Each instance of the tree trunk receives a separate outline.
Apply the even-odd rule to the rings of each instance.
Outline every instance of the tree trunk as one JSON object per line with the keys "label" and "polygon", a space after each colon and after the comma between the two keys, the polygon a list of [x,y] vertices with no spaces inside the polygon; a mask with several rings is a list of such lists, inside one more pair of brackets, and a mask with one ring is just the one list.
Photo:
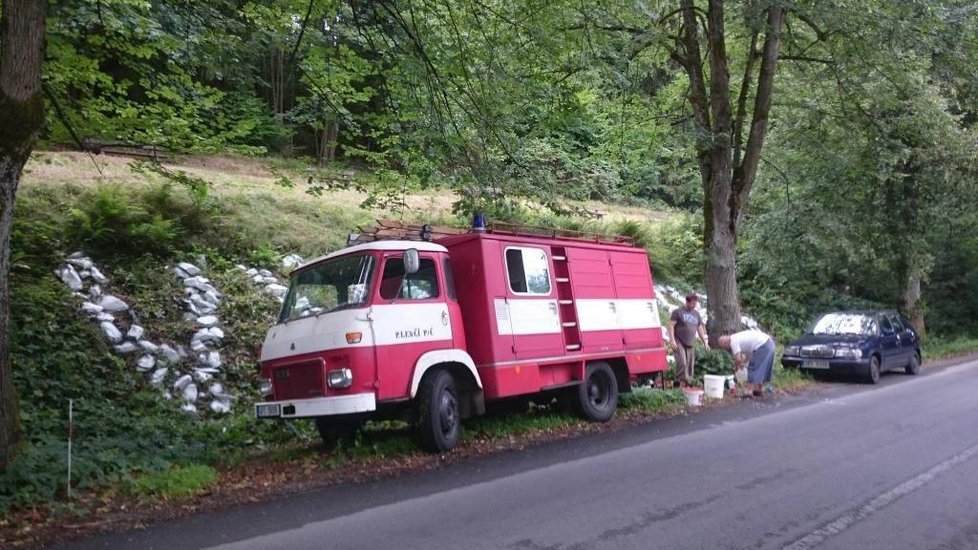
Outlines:
{"label": "tree trunk", "polygon": [[5,469],[14,455],[20,438],[19,409],[14,385],[10,349],[10,310],[9,277],[10,241],[16,191],[22,170],[36,141],[44,119],[40,73],[43,59],[46,0],[4,0],[0,17],[0,116],[0,469]]}
{"label": "tree trunk", "polygon": [[[737,103],[738,113],[735,120],[732,109],[729,75],[729,61],[725,45],[724,0],[709,0],[706,17],[706,55],[700,54],[699,20],[692,0],[681,0],[682,25],[672,57],[683,66],[690,80],[689,99],[697,126],[697,152],[704,193],[704,243],[709,337],[715,342],[720,335],[734,332],[742,328],[736,272],[736,247],[741,215],[748,202],[766,132],[785,9],[777,4],[768,7],[760,69],[757,76],[756,94],[747,141],[741,157],[741,138],[746,117],[745,107],[750,87],[752,62],[747,64]],[[753,55],[758,33],[752,31],[747,55]],[[708,63],[710,72],[709,87],[703,75],[704,62]]]}

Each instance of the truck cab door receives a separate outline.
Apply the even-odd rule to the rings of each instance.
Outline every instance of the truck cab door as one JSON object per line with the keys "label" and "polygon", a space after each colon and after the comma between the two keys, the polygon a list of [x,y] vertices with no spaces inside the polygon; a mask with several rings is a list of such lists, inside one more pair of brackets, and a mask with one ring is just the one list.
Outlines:
{"label": "truck cab door", "polygon": [[414,368],[420,356],[429,351],[454,348],[452,318],[441,282],[438,254],[421,253],[419,271],[409,274],[405,272],[402,253],[390,253],[385,256],[371,314],[376,348],[377,366],[377,400],[408,398]]}

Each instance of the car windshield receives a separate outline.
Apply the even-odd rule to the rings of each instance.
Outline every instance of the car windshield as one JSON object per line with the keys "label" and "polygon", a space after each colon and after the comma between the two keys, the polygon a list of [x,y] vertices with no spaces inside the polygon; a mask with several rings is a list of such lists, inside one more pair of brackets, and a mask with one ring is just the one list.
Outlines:
{"label": "car windshield", "polygon": [[358,255],[338,258],[321,263],[294,273],[290,280],[290,284],[278,322],[283,322],[307,316],[358,306],[366,303],[370,290],[374,261],[371,255]]}
{"label": "car windshield", "polygon": [[863,314],[837,313],[830,313],[822,316],[813,326],[809,332],[818,335],[859,335],[866,336],[875,334],[876,330],[876,321],[872,316]]}

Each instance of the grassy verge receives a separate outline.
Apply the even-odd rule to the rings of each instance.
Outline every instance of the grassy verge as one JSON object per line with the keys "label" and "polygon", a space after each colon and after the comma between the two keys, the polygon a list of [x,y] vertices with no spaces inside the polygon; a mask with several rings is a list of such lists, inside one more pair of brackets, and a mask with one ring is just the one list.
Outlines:
{"label": "grassy verge", "polygon": [[923,354],[925,360],[930,360],[946,358],[964,354],[978,352],[978,338],[970,337],[955,337],[953,338],[929,338],[924,341]]}

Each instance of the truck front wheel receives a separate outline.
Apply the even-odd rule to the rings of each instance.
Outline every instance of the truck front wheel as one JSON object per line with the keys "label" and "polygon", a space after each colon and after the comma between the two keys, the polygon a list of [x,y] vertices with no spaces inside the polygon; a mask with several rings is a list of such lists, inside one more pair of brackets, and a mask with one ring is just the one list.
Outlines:
{"label": "truck front wheel", "polygon": [[616,378],[614,372],[608,364],[604,361],[591,363],[587,365],[585,378],[582,384],[576,388],[576,394],[575,405],[580,415],[586,419],[601,422],[608,421],[613,415],[617,407],[619,393]]}
{"label": "truck front wheel", "polygon": [[439,453],[448,451],[455,447],[460,437],[461,425],[461,419],[455,382],[450,373],[440,370],[424,378],[419,394],[419,421],[418,425],[422,447],[426,452]]}

